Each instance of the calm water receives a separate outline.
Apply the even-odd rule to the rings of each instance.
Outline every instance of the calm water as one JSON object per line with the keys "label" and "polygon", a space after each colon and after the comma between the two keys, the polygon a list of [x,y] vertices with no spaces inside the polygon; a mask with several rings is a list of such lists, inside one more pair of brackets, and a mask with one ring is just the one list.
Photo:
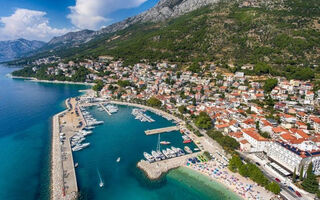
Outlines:
{"label": "calm water", "polygon": [[[233,195],[222,187],[195,173],[181,169],[172,171],[160,181],[150,182],[135,166],[137,161],[142,158],[142,152],[156,149],[157,135],[146,136],[143,131],[147,129],[162,127],[172,125],[172,123],[157,115],[148,112],[157,123],[143,123],[134,119],[130,113],[132,108],[122,106],[117,114],[109,116],[93,107],[89,109],[97,119],[106,121],[103,125],[97,127],[92,135],[88,136],[86,140],[91,143],[90,147],[74,154],[74,160],[80,164],[76,170],[80,188],[83,199],[137,199],[141,200],[148,199],[152,200],[163,199],[182,199],[187,200],[204,199],[238,199]],[[38,83],[21,80],[13,80],[4,76],[15,69],[0,66],[0,173],[0,200],[20,200],[49,199],[49,176],[51,117],[56,113],[64,109],[64,100],[68,97],[80,95],[79,91],[87,86]],[[183,147],[181,134],[177,132],[163,134],[161,139],[171,141],[173,145]],[[99,170],[105,183],[104,188],[99,188],[97,170]],[[116,163],[117,157],[121,157],[121,163]],[[194,148],[191,143],[190,147]]]}
{"label": "calm water", "polygon": [[[94,107],[87,109],[96,119],[106,121],[103,125],[98,126],[94,129],[93,134],[88,136],[86,140],[91,143],[90,147],[75,153],[74,160],[80,164],[76,170],[80,191],[81,189],[84,199],[90,199],[143,200],[166,200],[164,199],[176,200],[185,199],[183,200],[230,199],[238,199],[235,195],[226,193],[224,188],[216,184],[212,187],[209,180],[195,181],[199,178],[189,171],[181,170],[175,170],[170,173],[160,181],[150,182],[136,167],[136,163],[143,158],[143,151],[150,152],[156,149],[158,137],[157,135],[152,135],[146,136],[144,130],[169,126],[173,126],[173,123],[151,112],[146,113],[157,121],[152,123],[136,121],[133,115],[131,115],[132,107],[123,106],[119,106],[119,112],[110,116]],[[172,146],[183,148],[185,145],[179,131],[161,134],[161,140],[170,141]],[[99,187],[98,169],[105,184],[103,188]],[[193,144],[187,144],[193,150],[196,146]],[[121,156],[121,161],[117,164],[116,159]],[[168,148],[167,144],[161,147]]]}
{"label": "calm water", "polygon": [[0,66],[0,200],[20,200],[47,199],[48,195],[49,175],[48,176],[51,126],[51,116],[64,109],[64,101],[67,97],[79,95],[78,89],[85,89],[85,86],[74,85],[52,84],[37,83],[23,80],[13,80],[4,76],[15,69]]}

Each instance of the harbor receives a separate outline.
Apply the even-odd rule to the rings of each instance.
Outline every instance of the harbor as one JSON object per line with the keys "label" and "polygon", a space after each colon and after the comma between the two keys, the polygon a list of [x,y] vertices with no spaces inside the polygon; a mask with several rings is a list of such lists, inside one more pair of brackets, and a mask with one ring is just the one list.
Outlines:
{"label": "harbor", "polygon": [[[166,113],[166,118],[156,109],[151,108],[147,109],[140,107],[138,109],[133,107],[108,101],[89,103],[83,102],[79,99],[72,98],[66,101],[68,108],[65,112],[57,114],[58,124],[57,123],[58,131],[55,130],[59,143],[53,150],[57,151],[55,158],[53,177],[52,184],[52,199],[74,199],[80,190],[94,189],[94,193],[103,196],[107,195],[104,191],[110,191],[110,182],[116,183],[119,175],[116,171],[121,170],[124,175],[127,168],[123,168],[131,163],[135,163],[135,167],[145,173],[149,179],[158,179],[172,169],[178,168],[185,165],[190,159],[199,158],[203,153],[203,147],[199,146],[201,139],[185,129],[183,124],[175,125],[174,116]],[[128,125],[129,133],[121,124],[115,124],[114,120],[123,119],[127,117],[128,124],[135,124],[134,126]],[[143,123],[153,121],[147,119],[155,120],[158,123]],[[124,143],[126,144],[126,148],[118,148]],[[95,132],[96,127],[99,127],[99,133]],[[153,111],[147,115],[146,110]],[[108,146],[108,154],[104,154]],[[133,150],[138,153],[132,154]],[[181,128],[183,134],[179,133]],[[124,194],[120,193],[118,195],[122,196]],[[61,149],[59,154],[59,145]],[[113,105],[119,105],[119,107]]]}
{"label": "harbor", "polygon": [[179,127],[177,126],[172,126],[168,127],[160,128],[150,130],[146,130],[145,133],[147,135],[159,134],[165,132],[178,131],[179,129]]}

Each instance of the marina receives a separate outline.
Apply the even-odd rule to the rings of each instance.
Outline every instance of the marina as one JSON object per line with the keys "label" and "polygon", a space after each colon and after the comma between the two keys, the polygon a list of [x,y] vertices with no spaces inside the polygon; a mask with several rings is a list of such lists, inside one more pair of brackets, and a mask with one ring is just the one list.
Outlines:
{"label": "marina", "polygon": [[[161,134],[161,138],[159,138],[160,134],[156,134],[147,136],[143,132],[148,129],[155,129],[159,127],[169,127],[175,124],[160,116],[153,113],[146,113],[158,123],[142,123],[136,119],[131,113],[133,108],[127,106],[119,105],[119,111],[114,115],[109,115],[105,112],[101,112],[98,106],[91,106],[86,109],[95,119],[104,121],[104,123],[93,129],[93,134],[85,140],[93,145],[82,151],[74,152],[75,159],[79,164],[77,171],[78,184],[80,189],[85,191],[89,188],[98,199],[103,199],[107,197],[111,199],[140,199],[143,194],[146,200],[152,198],[147,189],[135,186],[136,179],[136,175],[123,178],[125,175],[137,170],[140,175],[141,172],[140,168],[137,168],[137,164],[141,159],[145,159],[144,155],[149,154],[158,155],[163,159],[154,163],[166,161],[177,158],[184,157],[181,153],[189,155],[184,149],[183,139],[180,131],[165,132]],[[97,180],[90,178],[97,175],[97,167],[99,170],[101,177],[108,177],[108,180],[105,179],[104,185],[101,189]],[[117,184],[121,184],[125,187],[136,189],[124,192],[118,189]],[[175,186],[169,184],[161,189],[170,193]],[[167,148],[171,150],[175,150],[174,156],[170,157]],[[193,150],[198,147],[189,142],[188,147]],[[159,144],[161,145],[161,150],[162,156],[160,156],[157,148]],[[125,127],[124,129],[121,120],[126,119]],[[166,144],[158,143],[160,142],[164,141]],[[158,194],[154,190],[152,194]],[[126,148],[122,147],[124,143]],[[138,194],[136,190],[140,191]]]}
{"label": "marina", "polygon": [[132,114],[134,117],[135,115],[135,119],[140,120],[142,122],[155,122],[155,120],[154,120],[149,116],[144,113],[146,111],[142,109],[133,108],[132,111],[131,115]]}
{"label": "marina", "polygon": [[[75,114],[77,118],[73,118],[73,131],[67,131],[65,127],[70,121],[64,114],[60,120],[61,124],[60,137],[60,144],[65,143],[66,139],[69,138],[70,154],[73,150],[76,164],[72,161],[72,169],[77,171],[77,176],[74,181],[81,190],[85,190],[89,185],[98,185],[94,191],[95,195],[101,195],[101,199],[107,195],[104,191],[110,191],[109,184],[107,188],[102,177],[106,177],[106,172],[108,172],[108,182],[116,182],[117,177],[113,177],[108,171],[112,171],[125,170],[129,163],[134,164],[139,169],[145,173],[149,179],[158,179],[170,170],[184,165],[191,158],[199,156],[202,152],[200,147],[196,146],[193,140],[198,139],[182,127],[174,126],[174,124],[166,119],[154,113],[146,115],[152,119],[157,120],[157,124],[151,123],[137,123],[136,116],[128,118],[129,122],[135,124],[135,128],[123,129],[122,125],[119,127],[114,125],[114,120],[119,120],[128,117],[128,113],[132,113],[135,108],[120,105],[118,109],[108,103],[102,105],[110,112],[117,113],[117,115],[110,115],[104,110],[100,104],[81,104],[72,99],[68,103],[70,107],[66,113],[71,115]],[[95,163],[100,153],[102,161],[108,160],[102,150],[96,151],[97,148],[105,149],[108,145],[108,155],[116,155],[119,157],[113,157],[107,164]],[[70,190],[68,185],[71,180],[67,178],[69,174],[63,174],[64,189],[62,191],[69,195]],[[90,183],[88,173],[91,168],[98,176],[98,181]],[[97,135],[96,131],[100,132],[108,126],[106,134]],[[126,144],[126,151],[122,152],[124,149],[115,144],[122,144]],[[136,114],[146,112],[144,109],[135,110]],[[111,199],[121,199],[123,194],[120,191],[121,198],[115,197]],[[133,149],[137,152],[134,157],[132,153]],[[145,134],[141,134],[141,128],[144,129]],[[180,133],[180,128],[182,128],[182,132],[187,134],[185,135]],[[88,155],[94,152],[95,157]],[[63,162],[62,167],[64,171],[65,167]],[[93,143],[92,138],[96,138]],[[64,195],[62,199],[67,199]],[[89,150],[82,151],[84,148]],[[103,145],[99,143],[104,141]],[[139,147],[135,145],[139,143]],[[93,148],[90,144],[94,144]],[[144,124],[149,126],[142,126]]]}
{"label": "marina", "polygon": [[117,112],[118,110],[118,108],[117,107],[110,104],[106,104],[101,103],[97,104],[100,105],[103,110],[109,115],[113,115],[112,114]]}

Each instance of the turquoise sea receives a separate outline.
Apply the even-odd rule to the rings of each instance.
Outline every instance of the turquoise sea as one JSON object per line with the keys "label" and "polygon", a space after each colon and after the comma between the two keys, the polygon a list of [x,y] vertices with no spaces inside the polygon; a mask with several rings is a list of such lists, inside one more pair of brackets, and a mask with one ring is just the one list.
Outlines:
{"label": "turquoise sea", "polygon": [[[92,107],[88,109],[97,119],[106,121],[103,125],[97,126],[92,135],[87,136],[87,141],[91,143],[90,147],[74,154],[74,160],[80,164],[76,171],[82,199],[133,199],[145,200],[170,199],[198,200],[214,199],[238,199],[238,197],[221,186],[198,174],[184,169],[173,170],[159,181],[149,181],[140,170],[136,168],[137,161],[141,159],[144,151],[150,152],[152,149],[156,149],[157,135],[146,136],[143,131],[147,129],[157,128],[172,125],[172,123],[161,117],[149,112],[147,113],[157,121],[153,123],[143,123],[135,119],[131,114],[132,107],[120,106],[119,112],[111,116]],[[79,91],[87,86],[43,83],[39,83],[21,80],[14,80],[4,76],[15,69],[0,66],[0,200],[18,200],[49,199],[49,186],[51,117],[56,113],[64,109],[64,100],[69,97],[80,95]],[[161,140],[171,141],[172,145],[183,147],[181,135],[179,132],[163,133]],[[103,188],[98,187],[98,178],[97,171],[98,169],[105,184]],[[121,161],[117,163],[116,158],[121,156]]]}

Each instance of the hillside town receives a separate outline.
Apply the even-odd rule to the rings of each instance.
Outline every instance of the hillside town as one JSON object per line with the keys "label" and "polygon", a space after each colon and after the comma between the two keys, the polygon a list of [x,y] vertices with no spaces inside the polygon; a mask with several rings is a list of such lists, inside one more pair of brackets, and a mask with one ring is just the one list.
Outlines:
{"label": "hillside town", "polygon": [[[200,63],[196,72],[189,68],[180,69],[177,64],[162,63],[151,64],[138,63],[132,66],[127,66],[121,61],[115,61],[109,56],[100,56],[97,61],[89,60],[77,63],[72,61],[65,63],[59,62],[53,67],[47,67],[46,73],[50,75],[62,75],[70,78],[78,68],[83,67],[87,70],[86,82],[94,82],[100,86],[96,88],[99,97],[106,99],[113,99],[144,104],[151,98],[155,98],[161,102],[161,107],[168,112],[188,121],[192,122],[200,113],[206,113],[211,119],[211,125],[207,127],[199,127],[199,134],[205,134],[205,129],[212,128],[226,136],[233,138],[239,143],[238,153],[249,158],[273,173],[279,183],[286,184],[293,182],[297,179],[302,180],[306,175],[309,164],[312,163],[314,175],[320,175],[320,117],[318,111],[318,107],[320,103],[320,91],[311,81],[289,80],[283,77],[259,76],[249,76],[240,71],[233,73],[214,63]],[[243,66],[242,69],[250,69],[254,66]],[[33,67],[34,72],[40,69]]]}

